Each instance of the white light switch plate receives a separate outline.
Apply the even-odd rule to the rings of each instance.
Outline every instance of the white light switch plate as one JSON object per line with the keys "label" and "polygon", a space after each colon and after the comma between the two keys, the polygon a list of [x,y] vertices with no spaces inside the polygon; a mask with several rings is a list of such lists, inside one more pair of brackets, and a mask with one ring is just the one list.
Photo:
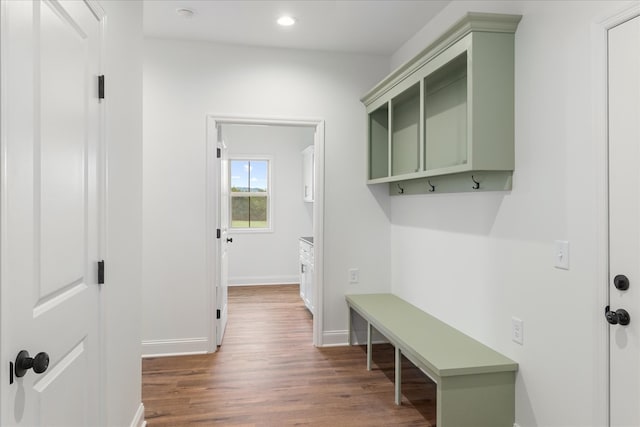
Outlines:
{"label": "white light switch plate", "polygon": [[554,265],[556,268],[568,270],[569,268],[569,241],[556,240],[554,243]]}
{"label": "white light switch plate", "polygon": [[354,284],[359,283],[359,269],[357,268],[352,268],[348,270],[349,276],[349,283]]}
{"label": "white light switch plate", "polygon": [[512,341],[522,345],[523,343],[523,322],[520,318],[512,317]]}

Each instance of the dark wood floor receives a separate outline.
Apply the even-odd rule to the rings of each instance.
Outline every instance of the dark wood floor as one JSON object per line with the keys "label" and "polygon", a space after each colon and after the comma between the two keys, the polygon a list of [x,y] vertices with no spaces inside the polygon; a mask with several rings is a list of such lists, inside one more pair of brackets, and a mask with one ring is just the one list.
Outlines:
{"label": "dark wood floor", "polygon": [[366,371],[366,352],[362,346],[319,348],[312,347],[312,318],[299,299],[298,286],[229,287],[229,320],[223,344],[215,354],[143,359],[142,395],[148,426],[288,426],[295,425],[328,426],[435,426],[435,385],[408,361],[403,360],[403,398],[401,407],[394,404],[393,348],[388,345],[375,345],[373,371]]}

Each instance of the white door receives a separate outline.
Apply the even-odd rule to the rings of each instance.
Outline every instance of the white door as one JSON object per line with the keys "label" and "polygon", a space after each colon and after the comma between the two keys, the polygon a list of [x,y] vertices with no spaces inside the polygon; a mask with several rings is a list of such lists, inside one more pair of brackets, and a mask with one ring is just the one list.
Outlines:
{"label": "white door", "polygon": [[[610,284],[610,320],[619,322],[610,326],[610,403],[611,426],[620,427],[640,426],[640,128],[640,16],[609,30],[609,59],[609,162]],[[624,315],[619,309],[627,310],[631,322],[625,326]],[[628,279],[628,289],[624,290],[625,282],[623,275]]]}
{"label": "white door", "polygon": [[218,320],[216,337],[217,341],[217,345],[221,345],[226,327],[228,315],[227,295],[228,291],[228,244],[232,242],[232,238],[228,236],[229,222],[229,172],[228,149],[222,138],[222,129],[220,125],[218,128],[218,149],[220,153],[220,184],[219,199],[218,226],[220,230],[220,239],[218,239],[219,251],[219,258],[218,279],[216,289]]}
{"label": "white door", "polygon": [[[0,253],[1,348],[0,425],[5,426],[94,426],[100,424],[100,292],[97,282],[97,263],[99,259],[98,184],[98,148],[100,141],[98,82],[102,22],[97,11],[78,1],[11,1],[0,3],[2,52],[1,122]],[[35,361],[24,359],[16,366],[17,355],[25,349]],[[49,363],[47,368],[44,353],[48,355]]]}

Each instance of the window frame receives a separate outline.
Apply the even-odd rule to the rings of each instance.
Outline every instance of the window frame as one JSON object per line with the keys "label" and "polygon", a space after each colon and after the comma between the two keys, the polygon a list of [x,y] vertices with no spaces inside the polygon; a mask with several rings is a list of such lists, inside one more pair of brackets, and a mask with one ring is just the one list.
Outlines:
{"label": "window frame", "polygon": [[[228,157],[229,166],[228,169],[228,194],[229,199],[228,206],[229,210],[228,215],[229,220],[228,229],[229,233],[274,233],[273,200],[273,172],[274,163],[273,156],[269,155],[256,155],[252,154],[242,155],[235,154]],[[240,196],[231,191],[232,185],[232,170],[231,161],[245,161],[249,162],[256,161],[267,161],[267,191],[264,193],[255,193],[260,195],[259,197],[267,197],[267,227],[256,228],[244,227],[232,227],[233,220],[232,211],[234,197],[251,197],[244,195]],[[261,195],[266,193],[266,195]]]}

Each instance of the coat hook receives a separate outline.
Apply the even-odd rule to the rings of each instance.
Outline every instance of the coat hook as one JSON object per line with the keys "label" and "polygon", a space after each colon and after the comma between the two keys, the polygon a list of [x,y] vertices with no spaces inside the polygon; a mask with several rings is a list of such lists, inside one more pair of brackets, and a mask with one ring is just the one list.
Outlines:
{"label": "coat hook", "polygon": [[430,192],[434,192],[435,190],[435,186],[431,184],[430,180],[427,181],[430,188],[428,191]]}
{"label": "coat hook", "polygon": [[398,193],[400,194],[404,194],[404,188],[401,187],[400,184],[397,184],[398,189]]}
{"label": "coat hook", "polygon": [[473,187],[471,188],[475,189],[479,189],[480,187],[480,183],[474,179],[474,177],[472,174],[472,180],[474,183]]}

